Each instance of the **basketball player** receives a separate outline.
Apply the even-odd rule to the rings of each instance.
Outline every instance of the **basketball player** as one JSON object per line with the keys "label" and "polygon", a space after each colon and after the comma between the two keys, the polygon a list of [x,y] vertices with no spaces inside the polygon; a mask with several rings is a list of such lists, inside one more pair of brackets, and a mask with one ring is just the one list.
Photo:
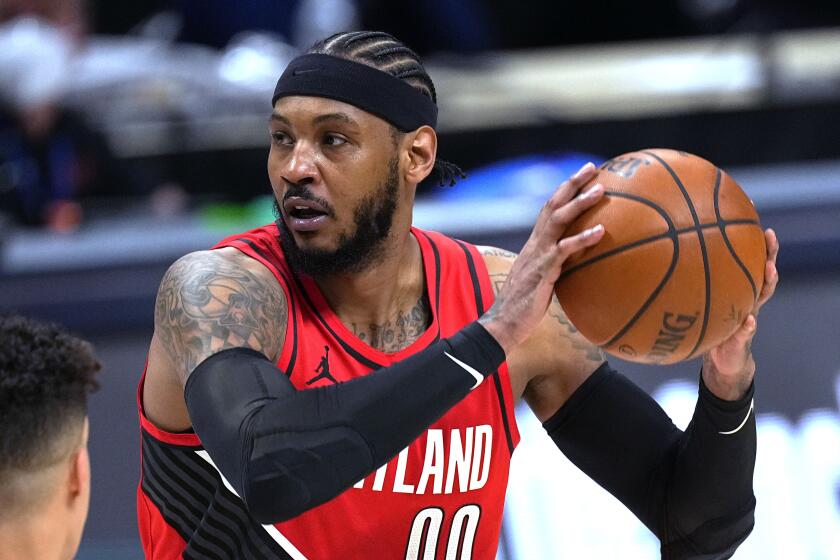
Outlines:
{"label": "basketball player", "polygon": [[755,424],[751,406],[755,365],[749,351],[758,307],[772,295],[776,282],[774,234],[768,232],[767,280],[755,309],[735,334],[705,357],[695,420],[683,434],[650,397],[608,366],[601,352],[576,333],[551,294],[567,256],[599,242],[602,226],[570,237],[565,226],[602,197],[604,188],[580,189],[596,173],[591,163],[561,185],[542,208],[531,236],[518,256],[495,248],[477,247],[411,226],[416,185],[436,168],[451,176],[453,167],[436,160],[436,90],[416,55],[398,40],[382,32],[351,32],[331,36],[291,63],[277,83],[269,124],[271,143],[267,166],[279,214],[277,222],[224,240],[212,249],[185,256],[171,266],[160,286],[148,365],[139,390],[143,444],[143,472],[138,494],[140,531],[147,558],[493,559],[497,549],[510,457],[518,441],[513,405],[523,397],[564,453],[627,506],[661,539],[663,556],[670,558],[728,557],[753,528]]}
{"label": "basketball player", "polygon": [[71,336],[57,327],[14,316],[2,316],[0,320],[0,557],[4,560],[67,560],[73,558],[79,545],[88,510],[90,490],[90,469],[87,449],[88,423],[86,408],[87,394],[98,387],[94,377],[100,367],[89,344]]}

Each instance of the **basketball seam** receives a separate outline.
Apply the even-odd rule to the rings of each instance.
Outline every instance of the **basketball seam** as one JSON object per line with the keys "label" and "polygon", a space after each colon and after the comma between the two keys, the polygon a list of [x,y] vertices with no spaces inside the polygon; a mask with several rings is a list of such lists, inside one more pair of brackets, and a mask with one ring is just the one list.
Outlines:
{"label": "basketball seam", "polygon": [[[690,227],[678,229],[647,237],[621,246],[580,262],[562,272],[559,278],[563,279],[585,267],[596,263],[607,258],[613,257],[627,251],[664,239],[676,237],[683,234],[695,232],[697,227]],[[738,225],[753,225],[760,226],[759,222],[755,220],[730,220],[732,221],[712,222],[700,224],[701,229],[708,229]],[[607,191],[605,196],[620,196],[625,193],[618,193]]]}
{"label": "basketball seam", "polygon": [[755,281],[747,268],[735,251],[730,241],[726,232],[726,224],[723,223],[719,205],[719,198],[721,182],[721,170],[718,168],[714,194],[714,208],[721,235],[725,245],[735,261],[747,278],[749,282],[753,295],[754,301],[757,297],[757,290]]}
{"label": "basketball seam", "polygon": [[648,298],[624,326],[612,338],[601,346],[610,346],[626,334],[626,333],[645,312],[667,283],[676,266],[679,256],[679,243],[677,235],[675,235],[675,227],[673,221],[663,209],[653,202],[638,196],[625,193],[613,193],[613,196],[617,196],[626,198],[640,202],[649,206],[659,213],[667,223],[669,235],[666,237],[671,239],[673,246],[673,251],[671,263],[663,278]]}
{"label": "basketball seam", "polygon": [[692,357],[704,340],[708,325],[711,303],[711,284],[710,271],[706,246],[702,228],[699,227],[700,225],[698,216],[692,200],[681,180],[674,170],[661,158],[652,152],[644,151],[644,153],[656,159],[668,172],[684,196],[696,228],[699,243],[703,262],[705,278],[705,300],[703,320],[700,333],[694,346],[684,359]]}

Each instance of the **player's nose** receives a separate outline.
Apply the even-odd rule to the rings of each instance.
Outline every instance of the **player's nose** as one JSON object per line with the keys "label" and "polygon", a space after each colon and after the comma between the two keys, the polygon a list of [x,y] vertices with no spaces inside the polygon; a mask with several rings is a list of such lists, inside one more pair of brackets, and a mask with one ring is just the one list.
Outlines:
{"label": "player's nose", "polygon": [[282,176],[288,183],[303,184],[310,183],[316,181],[318,177],[318,171],[316,155],[311,145],[306,142],[298,142],[290,155],[286,160],[282,170]]}

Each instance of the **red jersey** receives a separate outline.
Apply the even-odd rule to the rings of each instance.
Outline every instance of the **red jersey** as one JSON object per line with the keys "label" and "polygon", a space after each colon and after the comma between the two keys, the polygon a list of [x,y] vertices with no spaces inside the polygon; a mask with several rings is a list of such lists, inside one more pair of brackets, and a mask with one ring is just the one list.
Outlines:
{"label": "red jersey", "polygon": [[[503,365],[391,461],[337,497],[290,520],[273,525],[261,525],[252,519],[243,503],[218,471],[195,433],[169,433],[155,427],[142,413],[142,379],[138,393],[142,439],[142,473],[138,491],[138,520],[145,557],[156,560],[180,558],[240,559],[322,559],[489,560],[496,557],[511,455],[519,439],[507,366]],[[277,364],[299,390],[350,380],[405,358],[454,333],[483,314],[493,301],[493,292],[484,261],[474,246],[435,233],[411,229],[421,248],[432,317],[430,326],[414,343],[397,353],[386,354],[365,344],[341,323],[311,278],[293,273],[282,255],[275,223],[222,241],[215,248],[232,247],[257,260],[274,273],[287,298],[289,311],[284,348]]]}

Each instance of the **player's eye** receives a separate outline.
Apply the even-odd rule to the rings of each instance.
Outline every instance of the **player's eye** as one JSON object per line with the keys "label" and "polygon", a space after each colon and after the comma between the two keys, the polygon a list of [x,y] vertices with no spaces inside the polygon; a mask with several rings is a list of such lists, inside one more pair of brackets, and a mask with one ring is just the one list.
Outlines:
{"label": "player's eye", "polygon": [[274,143],[280,145],[292,145],[292,139],[289,135],[282,131],[272,131],[271,136]]}
{"label": "player's eye", "polygon": [[340,135],[334,134],[326,134],[324,138],[324,144],[328,146],[339,146],[343,145],[347,143],[347,139]]}

